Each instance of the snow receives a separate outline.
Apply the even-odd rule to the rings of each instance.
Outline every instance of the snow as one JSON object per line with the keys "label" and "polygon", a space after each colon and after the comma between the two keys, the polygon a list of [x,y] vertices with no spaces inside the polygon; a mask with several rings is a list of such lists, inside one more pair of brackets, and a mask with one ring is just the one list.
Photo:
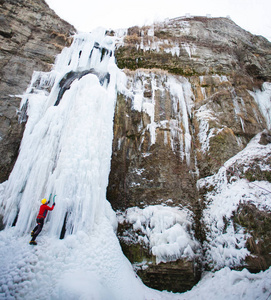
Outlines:
{"label": "snow", "polygon": [[182,294],[177,293],[161,292],[148,288],[142,284],[133,271],[130,265],[122,254],[117,240],[112,231],[111,225],[106,222],[92,236],[82,232],[61,240],[47,235],[49,223],[46,225],[40,237],[38,246],[34,247],[28,246],[28,236],[18,237],[13,228],[0,232],[0,299],[50,299],[111,300],[128,299],[161,300],[208,299],[212,300],[223,299],[249,300],[259,299],[266,300],[271,294],[271,269],[257,274],[251,274],[245,269],[241,271],[233,271],[226,267],[215,273],[207,272],[200,281],[192,290]]}
{"label": "snow", "polygon": [[1,283],[0,294],[0,299],[9,299],[56,299],[143,299],[144,286],[136,276],[127,260],[122,253],[118,241],[110,223],[105,220],[97,226],[94,233],[90,235],[83,231],[77,232],[77,234],[69,236],[63,240],[60,240],[55,237],[48,237],[48,223],[44,229],[43,233],[38,240],[39,245],[33,248],[28,244],[28,236],[18,237],[16,231],[11,228],[1,233],[1,272],[0,279]]}
{"label": "snow", "polygon": [[237,171],[232,174],[230,181],[227,177],[228,169],[234,169],[237,165],[244,170],[249,166],[250,162],[261,160],[262,168],[268,168],[265,162],[271,154],[271,144],[265,145],[258,144],[261,134],[258,134],[247,146],[247,147],[225,163],[215,175],[204,178],[198,181],[198,188],[204,187],[213,190],[207,193],[205,201],[208,203],[203,213],[204,222],[207,226],[207,241],[204,246],[206,253],[206,260],[215,270],[226,266],[231,267],[241,265],[242,262],[249,253],[245,246],[246,241],[249,235],[244,232],[242,228],[234,228],[231,218],[233,214],[237,209],[240,203],[247,203],[254,204],[259,210],[271,210],[271,183],[264,181],[249,182],[238,175]]}
{"label": "snow", "polygon": [[269,299],[270,295],[271,287],[271,283],[270,279],[271,271],[270,269],[265,272],[262,272],[258,274],[251,274],[245,268],[242,272],[232,271],[227,267],[215,273],[207,273],[202,279],[197,286],[196,286],[190,291],[184,294],[185,295],[182,299],[196,299],[203,300],[207,299],[211,300],[215,300],[219,299],[224,300],[229,300],[227,299],[236,300],[244,299],[251,300],[260,299],[265,300]]}
{"label": "snow", "polygon": [[[125,212],[118,215],[119,223],[123,223],[124,222],[132,224],[133,231],[137,233],[137,240],[133,242],[143,243],[145,247],[149,248],[151,253],[156,257],[156,263],[174,261],[179,258],[186,258],[190,260],[194,259],[199,248],[200,248],[199,243],[195,240],[194,235],[191,229],[192,223],[191,213],[186,209],[181,209],[177,207],[168,207],[161,205],[156,205],[154,206],[149,206],[143,209],[137,208],[139,207],[128,208]],[[129,234],[127,231],[127,242],[129,242]]]}
{"label": "snow", "polygon": [[[105,30],[100,28],[90,34],[77,34],[71,47],[66,49],[58,56],[53,70],[49,73],[35,72],[30,85],[22,100],[21,107],[27,108],[28,119],[20,149],[20,153],[9,179],[0,185],[0,212],[4,217],[6,228],[0,232],[0,299],[91,299],[96,300],[207,299],[267,299],[271,292],[271,270],[251,275],[246,269],[241,272],[233,271],[226,267],[215,273],[207,273],[199,283],[190,291],[182,294],[156,291],[146,287],[136,275],[131,264],[123,254],[116,235],[117,217],[106,198],[106,190],[110,168],[113,132],[113,116],[117,92],[126,92],[127,77],[115,66],[114,49],[115,38],[105,36]],[[160,261],[167,260],[171,257],[193,257],[197,248],[197,243],[190,228],[191,222],[189,213],[183,209],[158,206],[141,209],[135,208],[128,211],[128,219],[143,232],[149,240],[151,249]],[[223,171],[214,176],[199,184],[212,184],[212,180],[220,181],[218,188],[220,196],[210,195],[210,204],[206,209],[204,217],[215,224],[214,237],[215,244],[208,249],[211,259],[219,263],[221,256],[226,261],[229,254],[217,253],[215,246],[219,246],[219,235],[221,231],[221,219],[224,215],[229,216],[239,200],[246,201],[241,190],[248,191],[247,184],[241,179],[230,184],[226,183]],[[182,109],[178,114],[177,121],[185,124],[183,133],[185,137],[183,154],[189,161],[188,152],[191,142],[187,122],[193,100],[188,82],[180,77],[169,79],[167,83],[171,94]],[[51,194],[56,195],[56,208],[48,214],[43,230],[37,239],[38,246],[29,246],[30,232],[34,226],[41,199]],[[89,74],[75,78],[60,100],[59,104],[55,105],[61,88],[59,84],[68,72],[81,72],[92,69]],[[255,184],[249,187],[250,199],[260,207],[271,205],[266,191],[260,190]],[[142,110],[154,117],[153,100],[140,99],[140,87],[134,108]],[[245,154],[263,152],[270,156],[270,146],[261,146],[255,142],[247,147]],[[152,118],[150,131],[155,142],[154,128],[156,124]],[[240,229],[240,250],[246,251],[242,244],[243,234]],[[270,190],[270,183],[263,182],[257,184]],[[58,239],[63,228],[66,230],[64,239]],[[153,79],[153,92],[160,87]],[[218,204],[221,199],[227,204],[223,207]],[[239,237],[235,234],[232,238],[234,244]],[[240,157],[234,157],[242,161],[244,152]],[[240,251],[240,257],[246,255]],[[228,252],[233,253],[232,246]],[[137,170],[140,174],[144,170]],[[12,226],[16,218],[16,225]]]}

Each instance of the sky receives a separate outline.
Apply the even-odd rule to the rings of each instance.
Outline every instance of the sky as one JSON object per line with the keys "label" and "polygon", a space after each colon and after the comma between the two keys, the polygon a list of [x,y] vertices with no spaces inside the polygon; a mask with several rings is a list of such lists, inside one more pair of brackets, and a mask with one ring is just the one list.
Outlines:
{"label": "sky", "polygon": [[169,18],[184,16],[189,13],[192,16],[203,16],[210,15],[213,17],[225,17],[229,16],[235,23],[244,29],[254,34],[263,36],[267,38],[271,41],[271,17],[270,19],[271,4],[271,0],[175,0],[135,0],[137,1],[111,0],[94,1],[88,0],[45,0],[49,5],[59,16],[73,25],[78,31],[88,32],[97,27],[104,27],[107,29],[115,29],[126,28],[137,25],[141,26],[146,25]]}

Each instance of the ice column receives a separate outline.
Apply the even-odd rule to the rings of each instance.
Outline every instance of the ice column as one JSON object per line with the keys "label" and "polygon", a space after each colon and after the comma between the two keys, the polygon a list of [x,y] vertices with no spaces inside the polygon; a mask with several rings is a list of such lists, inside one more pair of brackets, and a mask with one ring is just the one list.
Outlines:
{"label": "ice column", "polygon": [[[20,235],[28,232],[35,222],[41,199],[51,194],[56,195],[56,208],[49,216],[48,221],[50,221],[49,230],[52,234],[59,236],[64,228],[67,235],[80,230],[91,231],[95,222],[97,223],[103,214],[106,201],[106,190],[110,168],[111,150],[113,134],[113,118],[116,95],[116,76],[118,71],[114,59],[114,38],[105,35],[105,29],[98,29],[92,33],[76,35],[70,48],[65,48],[57,58],[55,65],[51,73],[36,73],[34,78],[22,101],[22,106],[27,107],[28,118],[18,158],[8,181],[1,185],[0,208],[7,226],[15,225]],[[69,83],[59,103],[55,106],[61,87],[67,78]]]}
{"label": "ice column", "polygon": [[191,135],[189,129],[189,117],[191,114],[191,108],[193,104],[192,98],[192,93],[190,84],[182,78],[179,79],[184,82],[180,82],[173,77],[169,77],[168,82],[170,91],[173,101],[173,111],[176,117],[176,122],[171,121],[172,149],[174,149],[173,143],[176,136],[179,140],[180,144],[180,152],[183,160],[185,156],[188,166],[190,163],[191,140]]}

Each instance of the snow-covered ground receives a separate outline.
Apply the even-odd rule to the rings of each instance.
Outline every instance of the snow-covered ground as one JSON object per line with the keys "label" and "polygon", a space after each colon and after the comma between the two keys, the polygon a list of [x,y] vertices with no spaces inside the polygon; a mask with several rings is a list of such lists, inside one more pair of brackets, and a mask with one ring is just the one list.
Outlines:
{"label": "snow-covered ground", "polygon": [[210,272],[204,274],[202,279],[192,290],[182,294],[157,291],[144,286],[136,276],[130,264],[122,253],[117,238],[113,233],[111,224],[105,221],[99,224],[92,235],[88,235],[83,231],[62,240],[48,236],[49,223],[45,226],[44,230],[38,239],[39,244],[35,247],[28,245],[29,236],[18,237],[13,227],[0,233],[0,299],[23,299],[96,300],[181,300],[195,299],[204,300],[236,299],[253,300],[257,299],[266,300],[271,299],[271,269],[257,274],[251,274],[245,269],[241,271],[233,271],[226,267],[214,273]]}
{"label": "snow-covered ground", "polygon": [[257,164],[264,171],[271,171],[268,161],[271,155],[271,144],[263,145],[259,144],[261,132],[250,141],[247,147],[226,162],[215,175],[204,178],[198,181],[198,188],[204,187],[211,190],[206,195],[205,201],[208,203],[203,213],[203,220],[207,230],[207,242],[205,243],[206,259],[209,265],[213,265],[214,269],[218,269],[226,266],[231,267],[240,265],[245,258],[249,253],[245,245],[247,239],[250,235],[244,232],[243,227],[235,228],[231,218],[238,208],[239,204],[246,203],[253,204],[258,210],[271,211],[271,183],[267,181],[257,181],[249,182],[242,174],[252,166]]}
{"label": "snow-covered ground", "polygon": [[141,209],[137,207],[128,208],[125,212],[118,213],[118,221],[120,224],[126,222],[132,224],[132,233],[126,232],[122,233],[122,239],[128,244],[131,242],[145,245],[156,258],[156,263],[174,261],[181,258],[194,260],[196,256],[196,252],[200,249],[200,245],[196,240],[192,231],[192,223],[191,212],[187,209],[176,207],[169,207],[165,205],[152,205]]}
{"label": "snow-covered ground", "polygon": [[[52,73],[35,72],[31,85],[24,96],[22,102],[27,108],[28,119],[18,158],[8,181],[0,185],[0,212],[7,226],[0,234],[0,299],[75,299],[112,300],[209,299],[268,299],[271,295],[271,270],[254,275],[245,270],[241,272],[233,271],[226,267],[215,273],[206,273],[198,284],[192,290],[182,294],[156,291],[145,286],[136,275],[130,263],[122,253],[116,234],[116,216],[106,198],[106,190],[110,168],[114,107],[117,91],[124,87],[123,75],[114,63],[114,37],[104,36],[104,30],[99,29],[90,34],[82,34],[76,37],[72,46],[63,50],[62,54],[58,57]],[[149,208],[153,211],[151,220],[157,229],[160,225],[165,229],[159,236],[155,230],[146,232],[152,239],[153,251],[159,253],[160,259],[164,259],[169,251],[179,243],[179,248],[175,255],[189,254],[197,243],[188,235],[189,215],[184,212],[174,211],[174,222],[168,208]],[[28,244],[41,199],[51,194],[56,194],[56,207],[48,216],[43,230],[37,239],[38,245],[33,247]],[[220,180],[219,192],[228,204],[224,207],[232,209],[232,201],[240,200],[237,192],[231,201],[231,187],[223,181],[224,174],[221,170],[213,180]],[[60,82],[69,73],[77,76],[70,84],[58,104],[57,100],[61,89]],[[212,197],[204,218],[214,221],[212,211],[218,202],[216,197]],[[142,216],[141,212],[135,209],[130,216],[131,220]],[[64,224],[66,230],[65,239],[59,239]],[[168,237],[173,244],[163,245],[158,241],[166,241]],[[79,77],[85,70],[93,70],[90,74]],[[218,226],[222,212],[220,207],[220,213],[215,220]],[[266,195],[259,195],[271,206]],[[270,184],[261,182],[267,189],[271,190]],[[270,151],[270,146],[262,146],[262,150]],[[243,181],[237,180],[234,191],[238,190],[237,184]],[[219,236],[219,225],[216,229],[217,235],[214,239]],[[210,249],[210,253],[216,253],[214,247]],[[259,150],[256,141],[254,152]],[[208,184],[209,179],[198,184]],[[177,87],[175,80],[170,87]],[[178,235],[183,235],[183,240],[178,239]],[[145,218],[149,212],[144,211]],[[16,226],[12,226],[16,218]],[[159,223],[162,218],[164,223]]]}
{"label": "snow-covered ground", "polygon": [[35,247],[28,245],[29,236],[18,237],[13,227],[1,233],[1,241],[0,262],[1,266],[0,281],[1,285],[0,292],[0,299],[117,299],[144,299],[144,286],[137,278],[126,258],[122,254],[118,241],[110,223],[105,220],[96,227],[93,234],[89,235],[81,231],[62,240],[57,238],[48,236],[48,230],[49,224],[45,225],[44,231],[38,239],[38,245]]}

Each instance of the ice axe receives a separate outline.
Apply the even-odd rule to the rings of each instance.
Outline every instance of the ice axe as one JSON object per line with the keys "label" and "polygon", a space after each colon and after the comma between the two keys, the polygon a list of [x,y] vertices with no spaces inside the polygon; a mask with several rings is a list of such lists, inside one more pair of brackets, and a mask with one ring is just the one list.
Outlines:
{"label": "ice axe", "polygon": [[[48,205],[50,203],[52,195],[52,192],[49,197]],[[53,204],[55,204],[55,199],[56,195],[54,195],[53,200]]]}
{"label": "ice axe", "polygon": [[51,199],[52,193],[51,193],[49,197],[49,199],[48,204],[49,204]]}

